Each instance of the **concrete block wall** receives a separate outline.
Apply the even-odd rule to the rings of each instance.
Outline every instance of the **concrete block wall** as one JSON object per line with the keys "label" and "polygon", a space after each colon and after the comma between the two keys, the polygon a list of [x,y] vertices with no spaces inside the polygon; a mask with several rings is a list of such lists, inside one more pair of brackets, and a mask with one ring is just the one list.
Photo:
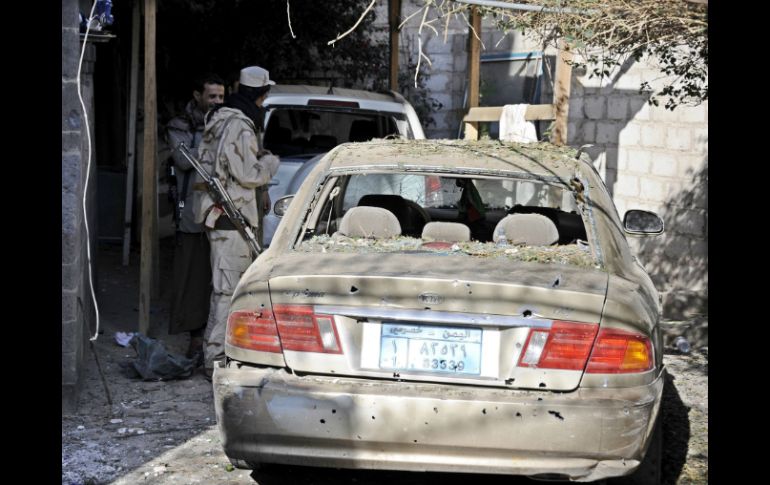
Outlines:
{"label": "concrete block wall", "polygon": [[658,213],[664,220],[666,230],[663,235],[652,237],[628,237],[629,243],[640,261],[650,273],[663,298],[665,316],[676,319],[707,311],[708,293],[708,102],[695,106],[680,106],[672,112],[661,107],[647,104],[648,96],[638,92],[641,81],[649,81],[658,88],[662,84],[661,74],[648,59],[636,63],[628,63],[603,82],[580,72],[573,73],[568,132],[568,143],[573,146],[593,144],[594,148],[589,151],[596,167],[603,177],[622,217],[628,209],[643,209]]}
{"label": "concrete block wall", "polygon": [[[82,201],[86,174],[87,144],[81,105],[78,96],[77,75],[80,47],[78,24],[78,2],[74,0],[62,0],[62,323],[62,411],[69,414],[76,409],[87,342],[94,313],[90,295],[86,262],[86,235],[83,220]],[[92,79],[95,50],[91,44],[86,50],[81,77],[84,101],[89,109],[89,120],[93,137],[93,83]],[[89,192],[87,202],[90,222],[95,216],[95,194],[94,185],[95,165],[92,161]],[[95,240],[95,232],[92,227],[92,245]]]}

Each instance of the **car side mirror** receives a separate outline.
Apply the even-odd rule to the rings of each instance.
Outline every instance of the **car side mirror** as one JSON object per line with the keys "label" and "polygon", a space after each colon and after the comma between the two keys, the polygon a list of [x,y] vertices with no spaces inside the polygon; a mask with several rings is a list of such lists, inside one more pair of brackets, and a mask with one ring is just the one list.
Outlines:
{"label": "car side mirror", "polygon": [[658,215],[650,211],[638,210],[630,210],[625,213],[623,221],[624,230],[629,234],[650,235],[660,234],[664,232],[664,222]]}
{"label": "car side mirror", "polygon": [[279,217],[283,217],[288,209],[289,205],[293,199],[295,195],[289,195],[279,198],[275,203],[273,207],[273,211],[275,215]]}

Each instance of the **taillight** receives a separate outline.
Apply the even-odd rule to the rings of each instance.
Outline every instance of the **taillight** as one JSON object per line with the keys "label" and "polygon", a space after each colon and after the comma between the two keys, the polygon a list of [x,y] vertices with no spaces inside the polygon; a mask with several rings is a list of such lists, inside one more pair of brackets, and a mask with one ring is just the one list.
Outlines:
{"label": "taillight", "polygon": [[236,311],[231,313],[228,318],[227,332],[226,339],[229,344],[241,348],[260,351],[281,353],[282,349],[275,321],[271,311]]}
{"label": "taillight", "polygon": [[307,305],[298,305],[276,304],[273,309],[281,342],[285,350],[327,353],[342,353],[339,339],[334,322],[333,316],[314,313],[314,307]]}
{"label": "taillight", "polygon": [[640,334],[617,329],[605,328],[600,331],[586,370],[587,373],[625,373],[644,372],[652,369],[654,364],[650,339]]}
{"label": "taillight", "polygon": [[594,324],[560,321],[553,321],[550,329],[543,329],[535,328],[531,329],[519,360],[519,366],[529,367],[575,370],[583,370],[591,350],[599,325]]}

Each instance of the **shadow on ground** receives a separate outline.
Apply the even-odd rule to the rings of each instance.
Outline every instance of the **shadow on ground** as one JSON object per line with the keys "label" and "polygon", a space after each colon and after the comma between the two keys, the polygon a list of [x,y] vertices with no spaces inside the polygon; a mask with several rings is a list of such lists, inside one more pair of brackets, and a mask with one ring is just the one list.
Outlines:
{"label": "shadow on ground", "polygon": [[690,437],[689,407],[684,404],[675,385],[675,377],[667,373],[664,384],[662,405],[664,451],[662,462],[662,484],[667,485],[673,485],[677,483],[687,460],[688,445]]}
{"label": "shadow on ground", "polygon": [[445,485],[466,485],[470,483],[480,483],[496,485],[527,485],[546,482],[537,481],[524,477],[500,475],[466,474],[457,474],[430,472],[410,472],[379,470],[351,470],[296,466],[268,465],[252,472],[251,477],[259,485],[281,485],[289,483],[307,485],[359,485],[363,484],[372,485],[422,485],[435,483]]}

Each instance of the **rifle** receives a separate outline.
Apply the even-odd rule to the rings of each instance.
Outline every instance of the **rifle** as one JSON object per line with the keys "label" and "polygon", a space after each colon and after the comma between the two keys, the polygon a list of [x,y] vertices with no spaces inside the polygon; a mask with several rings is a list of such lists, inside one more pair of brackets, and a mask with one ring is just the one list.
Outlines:
{"label": "rifle", "polygon": [[210,174],[203,168],[201,164],[189,151],[184,142],[180,142],[176,149],[179,150],[203,179],[206,184],[207,190],[217,206],[221,207],[227,216],[247,243],[255,257],[261,253],[262,249],[248,223],[242,214],[238,209],[219,179]]}

